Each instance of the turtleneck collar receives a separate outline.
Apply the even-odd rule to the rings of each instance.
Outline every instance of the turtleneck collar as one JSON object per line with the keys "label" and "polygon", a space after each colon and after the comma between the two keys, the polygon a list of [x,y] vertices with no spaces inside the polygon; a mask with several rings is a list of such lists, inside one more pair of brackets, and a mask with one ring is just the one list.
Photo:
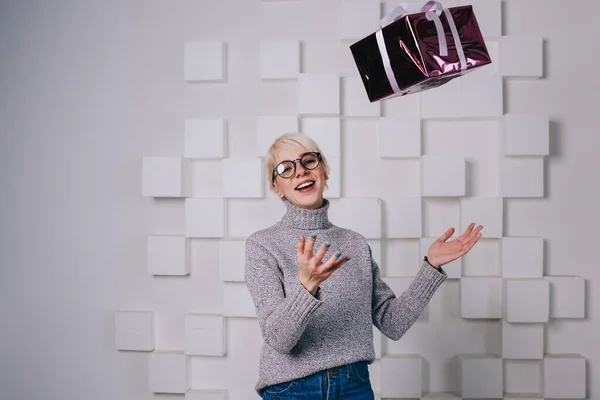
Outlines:
{"label": "turtleneck collar", "polygon": [[332,226],[332,225],[328,218],[328,210],[330,203],[327,199],[323,198],[323,205],[317,209],[307,209],[296,206],[284,198],[283,201],[287,209],[287,211],[282,218],[282,223],[287,226],[294,228],[306,230],[326,229]]}

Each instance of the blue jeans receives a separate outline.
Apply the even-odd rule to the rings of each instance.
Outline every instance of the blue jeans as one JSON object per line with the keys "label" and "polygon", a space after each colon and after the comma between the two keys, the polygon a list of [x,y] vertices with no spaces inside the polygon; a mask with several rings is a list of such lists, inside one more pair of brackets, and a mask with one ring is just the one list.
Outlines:
{"label": "blue jeans", "polygon": [[374,394],[370,383],[368,365],[366,361],[361,361],[320,371],[309,376],[286,382],[269,386],[265,390],[262,397],[263,400],[315,400],[319,399],[326,400],[374,400]]}

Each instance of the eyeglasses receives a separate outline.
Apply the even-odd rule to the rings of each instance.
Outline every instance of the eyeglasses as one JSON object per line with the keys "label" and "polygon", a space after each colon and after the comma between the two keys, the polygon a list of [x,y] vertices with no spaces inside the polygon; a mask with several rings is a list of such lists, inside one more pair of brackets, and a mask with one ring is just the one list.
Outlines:
{"label": "eyeglasses", "polygon": [[286,160],[281,162],[273,169],[272,180],[274,181],[276,172],[281,178],[288,179],[295,175],[296,171],[296,161],[299,161],[306,170],[312,170],[318,167],[320,163],[321,159],[320,153],[316,152],[307,152],[309,153],[304,153],[301,157],[295,160]]}

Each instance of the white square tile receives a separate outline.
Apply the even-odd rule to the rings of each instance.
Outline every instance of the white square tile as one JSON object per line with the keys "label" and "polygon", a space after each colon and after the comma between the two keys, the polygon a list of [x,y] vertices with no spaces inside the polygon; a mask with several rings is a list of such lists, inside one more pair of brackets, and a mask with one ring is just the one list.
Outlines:
{"label": "white square tile", "polygon": [[502,359],[496,356],[476,355],[474,356],[459,356],[459,370],[461,393],[462,398],[468,399],[477,398],[481,399],[486,398],[502,398],[503,394],[503,370]]}
{"label": "white square tile", "polygon": [[[463,116],[461,99],[462,93],[462,81],[464,77],[455,78],[446,83],[441,86],[424,91],[419,93],[421,102],[421,117],[425,119],[442,118],[459,118]],[[403,96],[408,97],[413,95]]]}
{"label": "white square tile", "polygon": [[422,396],[422,400],[461,400],[461,398],[450,393],[443,393],[439,392],[441,393],[429,393],[423,397]]}
{"label": "white square tile", "polygon": [[504,320],[502,322],[502,357],[505,359],[542,359],[544,356],[544,324],[510,323]]}
{"label": "white square tile", "polygon": [[461,198],[461,227],[460,229],[463,233],[471,223],[483,226],[482,232],[482,237],[489,238],[501,238],[503,235],[503,199],[499,197],[471,197],[467,198]]}
{"label": "white square tile", "polygon": [[245,280],[244,274],[245,270],[245,241],[241,240],[220,240],[218,253],[219,257],[219,276],[221,281],[244,282]]}
{"label": "white square tile", "polygon": [[352,77],[347,76],[343,78],[343,87],[342,91],[343,95],[343,107],[342,111],[345,116],[368,117],[379,117],[381,112],[381,102],[370,102],[361,78],[352,76]]}
{"label": "white square tile", "polygon": [[223,196],[229,198],[260,198],[264,197],[264,176],[262,162],[262,158],[251,158],[237,159],[229,158],[223,159]]}
{"label": "white square tile", "polygon": [[340,222],[331,220],[336,225],[345,227],[362,235],[367,239],[380,239],[382,235],[382,227],[381,200],[377,198],[341,198],[339,205],[339,211]]}
{"label": "white square tile", "polygon": [[418,355],[391,356],[387,355],[381,358],[381,396],[384,398],[420,398],[422,394],[422,357]]}
{"label": "white square tile", "polygon": [[180,351],[156,351],[156,350],[148,355],[148,378],[149,388],[152,393],[166,393],[183,394],[187,392],[190,387],[188,377],[188,362],[184,353]]}
{"label": "white square tile", "polygon": [[543,278],[543,267],[544,261],[543,256],[544,246],[544,242],[543,238],[531,237],[502,237],[502,252],[501,256],[502,264],[502,277],[507,278]]}
{"label": "white square tile", "polygon": [[507,322],[518,323],[537,323],[548,322],[550,305],[550,292],[549,281],[542,279],[507,279],[505,282],[506,286],[505,305],[505,318]]}
{"label": "white square tile", "polygon": [[466,181],[465,179],[466,167],[465,159],[457,156],[433,156],[425,155],[421,157],[421,167],[422,195],[425,197],[456,197],[465,195]]}
{"label": "white square tile", "polygon": [[150,197],[184,197],[188,194],[190,173],[188,160],[178,157],[144,157],[142,161],[142,190],[143,196]]}
{"label": "white square tile", "polygon": [[184,81],[224,81],[226,78],[226,61],[225,52],[226,46],[224,42],[188,42],[184,44]]}
{"label": "white square tile", "polygon": [[256,155],[260,157],[265,157],[270,147],[278,137],[286,133],[295,132],[299,132],[299,121],[297,116],[259,116],[257,119],[257,142]]}
{"label": "white square tile", "polygon": [[185,400],[228,400],[228,390],[206,389],[199,389],[201,390],[194,389],[186,392],[185,396]]}
{"label": "white square tile", "polygon": [[462,105],[462,117],[474,117],[478,118],[485,117],[499,117],[503,115],[503,80],[500,74],[489,75],[468,73],[460,78],[462,87],[461,101]]}
{"label": "white square tile", "polygon": [[417,158],[421,156],[421,119],[416,117],[410,118],[380,118],[378,140],[378,149],[380,158]]}
{"label": "white square tile", "polygon": [[225,234],[225,202],[223,198],[189,198],[185,200],[185,218],[186,236],[194,238],[222,238]]}
{"label": "white square tile", "polygon": [[503,135],[504,155],[509,156],[545,156],[549,155],[549,118],[547,115],[535,114],[524,114],[510,113],[504,115],[502,119]]}
{"label": "white square tile", "polygon": [[[461,0],[460,5],[472,5],[474,14],[475,14],[480,30],[484,38],[495,37],[501,37],[501,31],[502,13],[501,4],[501,0]],[[446,7],[445,2],[444,5]]]}
{"label": "white square tile", "polygon": [[380,0],[337,0],[337,7],[334,14],[337,21],[337,31],[339,39],[344,40],[350,40],[361,39],[379,29],[380,13]]}
{"label": "white square tile", "polygon": [[337,117],[313,118],[301,118],[301,131],[315,141],[323,153],[327,158],[334,157],[340,157],[341,153],[340,132],[341,132],[340,123],[340,119]]}
{"label": "white square tile", "polygon": [[550,318],[585,318],[585,279],[573,276],[548,276],[544,278],[550,282]]}
{"label": "white square tile", "polygon": [[462,318],[473,319],[502,319],[502,278],[474,277],[463,277],[460,281],[460,294],[461,314]]}
{"label": "white square tile", "polygon": [[115,345],[118,350],[135,351],[152,351],[155,349],[154,314],[152,311],[134,310],[117,310],[114,314],[114,319],[115,331],[114,335]]}
{"label": "white square tile", "polygon": [[385,219],[385,238],[420,238],[422,235],[422,201],[420,197],[414,198],[398,198],[386,200],[384,204],[385,209],[384,213]]}
{"label": "white square tile", "polygon": [[185,139],[184,154],[186,158],[197,159],[220,159],[226,156],[227,152],[226,124],[224,119],[191,119],[185,121]]}
{"label": "white square tile", "polygon": [[502,36],[500,39],[500,71],[503,76],[516,77],[542,78],[543,74],[543,41],[542,37],[525,36],[520,35],[518,36]]}
{"label": "white square tile", "polygon": [[329,178],[327,182],[328,187],[324,191],[324,197],[329,199],[341,197],[341,161],[340,157],[327,157],[327,161],[330,168]]}
{"label": "white square tile", "polygon": [[189,314],[185,316],[185,354],[197,356],[224,356],[226,353],[226,319],[218,315],[196,314]]}
{"label": "white square tile", "polygon": [[530,396],[541,396],[542,388],[542,360],[503,360],[504,376],[504,392],[508,394],[526,394]]}
{"label": "white square tile", "polygon": [[543,365],[543,377],[544,387],[543,394],[546,399],[583,399],[587,398],[586,393],[587,382],[586,375],[586,359],[579,355],[571,354],[560,355],[548,355],[544,358]]}
{"label": "white square tile", "polygon": [[316,74],[300,73],[298,80],[298,113],[302,115],[339,115],[340,111],[340,79],[339,75],[328,73],[320,73]]}
{"label": "white square tile", "polygon": [[381,359],[383,350],[383,335],[374,325],[373,328],[374,345],[375,351],[375,358],[377,359]]}
{"label": "white square tile", "polygon": [[189,259],[189,244],[188,240],[185,236],[167,235],[152,235],[147,237],[147,269],[149,274],[154,275],[166,275],[177,276],[188,275],[190,272]]}
{"label": "white square tile", "polygon": [[[459,257],[459,258],[448,263],[443,265],[442,268],[446,273],[448,279],[460,279],[462,275],[462,263],[463,257]],[[429,237],[425,238],[420,238],[420,245],[421,259],[427,255],[429,248],[438,238]],[[450,241],[454,240],[458,237],[452,237],[447,240]]]}
{"label": "white square tile", "polygon": [[185,395],[185,400],[228,400],[228,394],[227,390],[207,389],[195,389],[188,391]]}
{"label": "white square tile", "polygon": [[535,158],[511,157],[504,157],[502,160],[502,196],[508,198],[540,198],[544,197],[544,158],[540,157]]}
{"label": "white square tile", "polygon": [[300,40],[260,40],[260,76],[262,80],[277,79],[297,79],[300,72]]}
{"label": "white square tile", "polygon": [[371,258],[380,266],[382,262],[382,251],[381,240],[367,240],[367,242],[371,250]]}
{"label": "white square tile", "polygon": [[244,283],[239,283],[225,282],[223,285],[224,292],[223,315],[227,317],[247,317],[256,318],[256,310],[252,298],[248,289]]}

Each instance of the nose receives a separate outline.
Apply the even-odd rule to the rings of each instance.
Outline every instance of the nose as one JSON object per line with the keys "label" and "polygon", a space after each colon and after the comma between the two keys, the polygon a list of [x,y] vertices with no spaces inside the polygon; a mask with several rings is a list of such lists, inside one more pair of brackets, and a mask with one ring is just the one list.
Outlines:
{"label": "nose", "polygon": [[299,177],[306,174],[308,170],[305,168],[301,162],[297,161],[296,164],[296,176]]}

